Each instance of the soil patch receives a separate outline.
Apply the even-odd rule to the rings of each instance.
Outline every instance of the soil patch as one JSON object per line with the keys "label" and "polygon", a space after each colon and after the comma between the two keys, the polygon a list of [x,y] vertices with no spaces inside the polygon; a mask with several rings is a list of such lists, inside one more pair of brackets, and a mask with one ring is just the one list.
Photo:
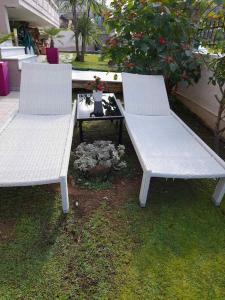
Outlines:
{"label": "soil patch", "polygon": [[6,243],[13,239],[14,234],[15,230],[15,222],[11,221],[9,221],[3,220],[5,221],[0,221],[0,243]]}
{"label": "soil patch", "polygon": [[[137,176],[134,176],[131,178],[118,179],[115,181],[110,189],[106,189],[95,191],[75,184],[72,176],[69,176],[68,181],[68,187],[70,199],[70,205],[74,212],[76,216],[79,216],[79,218],[86,218],[88,217],[105,202],[107,202],[108,206],[112,208],[119,207],[125,203],[129,198],[138,198],[138,193],[140,185],[141,177],[138,173]],[[53,190],[60,193],[60,186],[57,184],[53,185]]]}

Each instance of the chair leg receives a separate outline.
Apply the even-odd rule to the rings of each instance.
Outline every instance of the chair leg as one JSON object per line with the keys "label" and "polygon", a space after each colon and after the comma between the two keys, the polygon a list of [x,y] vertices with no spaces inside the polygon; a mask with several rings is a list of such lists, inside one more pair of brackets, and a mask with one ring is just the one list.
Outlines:
{"label": "chair leg", "polygon": [[69,209],[69,201],[68,192],[67,177],[61,177],[60,184],[61,191],[62,203],[63,212],[66,213],[68,213]]}
{"label": "chair leg", "polygon": [[213,201],[216,206],[219,206],[222,200],[225,193],[225,178],[221,178],[217,184],[217,185],[212,198],[213,198]]}
{"label": "chair leg", "polygon": [[147,171],[143,173],[142,183],[141,184],[141,188],[139,196],[140,205],[141,207],[145,207],[147,199],[150,184],[151,174],[151,173]]}

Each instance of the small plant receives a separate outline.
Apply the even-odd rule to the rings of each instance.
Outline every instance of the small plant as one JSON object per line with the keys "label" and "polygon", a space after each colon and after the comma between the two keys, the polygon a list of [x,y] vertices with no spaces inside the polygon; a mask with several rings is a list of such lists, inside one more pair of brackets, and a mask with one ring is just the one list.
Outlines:
{"label": "small plant", "polygon": [[88,83],[88,87],[87,88],[91,90],[99,91],[103,91],[104,90],[106,86],[105,82],[101,81],[101,78],[97,76],[94,76],[94,81],[92,81]]}
{"label": "small plant", "polygon": [[[11,39],[12,37],[12,35],[10,34],[4,35],[0,34],[0,45],[5,42]],[[1,52],[0,54],[0,60],[1,58]]]}
{"label": "small plant", "polygon": [[56,38],[60,39],[62,36],[63,35],[59,35],[59,34],[61,30],[60,28],[56,28],[52,27],[54,28],[49,28],[45,29],[43,33],[41,33],[45,36],[50,39],[50,48],[54,48],[54,38]]}
{"label": "small plant", "polygon": [[121,160],[125,152],[125,148],[122,144],[116,147],[111,141],[96,141],[92,144],[82,143],[76,148],[75,153],[75,159],[74,164],[75,170],[77,170],[83,175],[103,173],[107,173],[107,174],[111,171],[116,170],[120,170],[126,167],[126,162]]}
{"label": "small plant", "polygon": [[6,34],[8,35],[0,35],[0,44],[1,44],[9,40],[11,40],[12,36],[11,34]]}

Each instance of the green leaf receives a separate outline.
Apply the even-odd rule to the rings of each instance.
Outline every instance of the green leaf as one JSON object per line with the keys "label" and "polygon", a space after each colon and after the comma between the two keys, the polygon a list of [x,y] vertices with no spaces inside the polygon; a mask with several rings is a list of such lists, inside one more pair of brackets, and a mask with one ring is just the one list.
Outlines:
{"label": "green leaf", "polygon": [[10,34],[6,34],[8,35],[0,35],[0,44],[1,44],[11,39],[12,37],[12,35]]}

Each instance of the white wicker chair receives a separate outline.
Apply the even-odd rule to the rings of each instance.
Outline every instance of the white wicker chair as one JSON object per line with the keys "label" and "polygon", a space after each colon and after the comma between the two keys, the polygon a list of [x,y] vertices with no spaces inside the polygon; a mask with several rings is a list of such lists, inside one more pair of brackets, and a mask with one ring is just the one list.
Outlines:
{"label": "white wicker chair", "polygon": [[219,206],[225,192],[225,162],[213,151],[177,116],[170,109],[166,91],[164,81],[162,76],[139,75],[124,73],[122,75],[125,108],[123,111],[125,119],[126,127],[142,167],[143,171],[143,176],[139,198],[142,208],[146,205],[150,181],[151,177],[178,178],[190,179],[191,178],[220,178],[213,196],[214,203]]}
{"label": "white wicker chair", "polygon": [[62,64],[58,65],[40,64],[37,63],[33,64],[22,64],[22,73],[20,94],[19,111],[1,130],[0,135],[0,186],[23,186],[49,184],[59,182],[61,186],[62,206],[65,213],[69,211],[69,203],[67,181],[67,176],[73,132],[75,112],[75,104],[72,110],[72,85],[71,76],[72,70],[71,65],[66,65]]}

